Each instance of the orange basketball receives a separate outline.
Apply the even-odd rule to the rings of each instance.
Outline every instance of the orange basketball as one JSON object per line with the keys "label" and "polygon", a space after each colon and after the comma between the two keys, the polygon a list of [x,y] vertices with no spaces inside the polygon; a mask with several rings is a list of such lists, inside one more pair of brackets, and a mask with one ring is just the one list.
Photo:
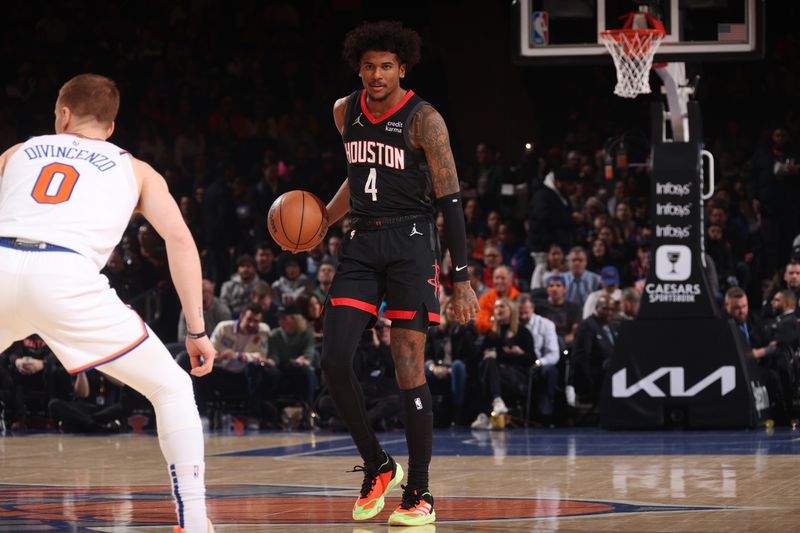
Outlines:
{"label": "orange basketball", "polygon": [[284,250],[297,253],[309,250],[318,245],[325,235],[328,227],[327,211],[325,206],[320,199],[310,192],[299,190],[293,190],[283,194],[274,201],[269,210],[267,224],[269,232],[276,243]]}

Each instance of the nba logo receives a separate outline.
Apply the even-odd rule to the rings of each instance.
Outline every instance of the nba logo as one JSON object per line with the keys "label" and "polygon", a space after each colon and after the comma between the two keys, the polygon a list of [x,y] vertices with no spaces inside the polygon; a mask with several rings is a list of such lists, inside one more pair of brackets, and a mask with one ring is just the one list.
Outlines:
{"label": "nba logo", "polygon": [[533,11],[531,19],[531,42],[533,46],[547,46],[549,43],[549,14],[545,11]]}
{"label": "nba logo", "polygon": [[415,406],[417,410],[421,410],[423,409],[423,405],[421,400],[419,397],[415,397],[414,400]]}

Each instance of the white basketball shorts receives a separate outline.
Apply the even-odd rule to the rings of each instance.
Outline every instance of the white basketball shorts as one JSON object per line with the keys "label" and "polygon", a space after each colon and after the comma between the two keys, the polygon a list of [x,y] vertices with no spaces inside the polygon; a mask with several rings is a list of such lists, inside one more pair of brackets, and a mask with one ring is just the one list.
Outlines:
{"label": "white basketball shorts", "polygon": [[107,278],[99,273],[95,264],[80,254],[60,251],[31,251],[0,247],[0,351],[5,350],[13,342],[36,333],[46,342],[70,374],[82,372],[124,356],[145,341],[149,335],[148,329],[137,313],[123,303],[109,286]]}

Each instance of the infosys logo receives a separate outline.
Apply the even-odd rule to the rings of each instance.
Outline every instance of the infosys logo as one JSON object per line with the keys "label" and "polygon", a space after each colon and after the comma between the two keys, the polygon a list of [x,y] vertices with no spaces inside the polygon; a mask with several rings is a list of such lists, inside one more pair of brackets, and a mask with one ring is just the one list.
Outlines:
{"label": "infosys logo", "polygon": [[689,238],[690,234],[691,225],[684,226],[660,225],[656,225],[656,237],[665,238],[669,238],[684,239]]}
{"label": "infosys logo", "polygon": [[656,215],[685,217],[691,215],[691,208],[690,204],[684,204],[682,205],[670,203],[656,203]]}
{"label": "infosys logo", "polygon": [[664,183],[656,183],[656,193],[659,194],[681,196],[685,196],[690,194],[691,184],[674,184],[670,182]]}

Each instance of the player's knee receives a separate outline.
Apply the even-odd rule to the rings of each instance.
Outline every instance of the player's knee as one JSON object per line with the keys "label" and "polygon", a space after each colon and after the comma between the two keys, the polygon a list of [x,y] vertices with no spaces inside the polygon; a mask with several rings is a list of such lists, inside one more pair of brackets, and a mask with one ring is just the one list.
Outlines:
{"label": "player's knee", "polygon": [[393,346],[393,357],[398,384],[401,389],[408,389],[416,387],[425,382],[424,365],[423,357],[415,352],[401,349],[397,349]]}
{"label": "player's knee", "polygon": [[172,401],[176,399],[180,399],[193,398],[193,389],[190,375],[182,371],[176,366],[174,371],[162,373],[156,385],[148,391],[142,391],[143,395],[149,399],[154,406],[160,403]]}
{"label": "player's knee", "polygon": [[345,306],[327,306],[325,313],[324,331],[321,364],[323,372],[328,379],[342,377],[352,371],[353,357],[362,333],[371,320],[371,315],[361,310]]}
{"label": "player's knee", "polygon": [[184,372],[178,372],[175,377],[174,382],[174,386],[176,393],[183,395],[193,395],[193,389],[192,382],[191,378],[189,374]]}
{"label": "player's knee", "polygon": [[165,378],[161,380],[161,386],[155,388],[148,397],[155,409],[159,436],[163,437],[171,433],[185,429],[202,427],[195,400],[190,376],[176,365],[173,372],[165,372]]}
{"label": "player's knee", "polygon": [[418,387],[426,382],[424,366],[418,357],[411,357],[395,356],[394,358],[396,377],[400,389],[406,390]]}

